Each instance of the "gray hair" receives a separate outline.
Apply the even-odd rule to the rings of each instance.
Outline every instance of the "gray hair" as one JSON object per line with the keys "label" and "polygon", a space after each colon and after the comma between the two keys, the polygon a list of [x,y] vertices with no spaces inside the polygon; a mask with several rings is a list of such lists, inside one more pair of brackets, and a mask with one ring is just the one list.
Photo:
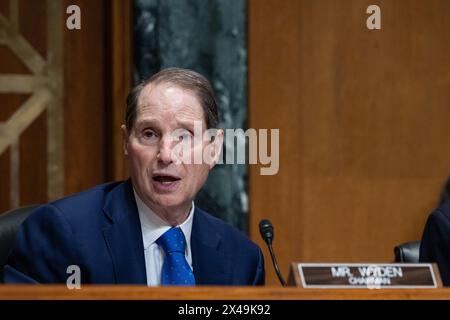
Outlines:
{"label": "gray hair", "polygon": [[148,79],[135,86],[129,94],[126,101],[125,125],[130,132],[136,119],[138,99],[143,88],[150,84],[169,83],[177,85],[184,89],[192,90],[197,96],[202,107],[205,119],[207,129],[213,128],[217,128],[218,124],[218,110],[216,101],[212,87],[208,80],[200,74],[192,70],[179,68],[168,68],[160,71]]}

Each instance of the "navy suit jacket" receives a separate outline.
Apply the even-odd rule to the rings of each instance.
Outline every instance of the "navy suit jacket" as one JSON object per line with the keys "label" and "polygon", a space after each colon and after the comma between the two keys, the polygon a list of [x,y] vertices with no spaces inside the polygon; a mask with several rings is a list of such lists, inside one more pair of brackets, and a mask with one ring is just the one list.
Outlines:
{"label": "navy suit jacket", "polygon": [[425,226],[421,242],[420,251],[420,256],[419,258],[420,262],[437,262],[443,283],[446,286],[450,286],[450,201],[441,206],[430,215]]}
{"label": "navy suit jacket", "polygon": [[[130,180],[105,184],[40,207],[23,223],[18,232],[15,245],[10,254],[5,270],[5,283],[65,283],[72,272],[66,273],[69,265],[78,265],[81,270],[81,283],[113,284],[147,284],[143,242],[139,216]],[[264,261],[260,248],[252,242],[243,234],[229,225],[197,208],[194,213],[191,237],[191,243],[193,270],[197,285],[264,285]]]}

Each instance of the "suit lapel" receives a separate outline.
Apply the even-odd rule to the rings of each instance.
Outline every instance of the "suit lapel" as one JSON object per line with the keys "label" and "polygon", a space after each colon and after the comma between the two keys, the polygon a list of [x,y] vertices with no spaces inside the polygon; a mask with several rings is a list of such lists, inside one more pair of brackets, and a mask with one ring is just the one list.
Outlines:
{"label": "suit lapel", "polygon": [[103,234],[113,262],[116,283],[133,284],[147,284],[142,234],[139,217],[130,179],[115,188],[108,194],[105,205],[103,209],[105,214],[110,222],[103,230]]}
{"label": "suit lapel", "polygon": [[[113,262],[116,283],[131,284],[147,284],[144,252],[141,227],[131,182],[128,180],[112,190],[107,197],[103,210],[110,223],[102,231]],[[197,285],[232,285],[232,268],[230,256],[221,249],[221,237],[215,230],[214,224],[210,221],[204,212],[196,208],[194,213],[191,237],[191,245],[194,273]]]}
{"label": "suit lapel", "polygon": [[220,245],[221,241],[221,236],[216,232],[213,224],[208,219],[205,213],[196,208],[195,211],[193,221],[191,239],[191,245],[194,273],[197,285],[230,285],[232,280],[231,267],[231,258],[222,250]]}

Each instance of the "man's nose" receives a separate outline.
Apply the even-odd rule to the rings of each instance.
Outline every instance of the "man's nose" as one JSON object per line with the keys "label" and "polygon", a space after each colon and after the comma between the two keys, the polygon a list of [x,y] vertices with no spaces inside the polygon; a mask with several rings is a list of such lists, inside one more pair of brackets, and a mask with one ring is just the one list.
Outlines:
{"label": "man's nose", "polygon": [[158,156],[158,161],[164,164],[169,164],[173,162],[172,141],[173,140],[169,137],[163,137],[160,142],[160,146]]}

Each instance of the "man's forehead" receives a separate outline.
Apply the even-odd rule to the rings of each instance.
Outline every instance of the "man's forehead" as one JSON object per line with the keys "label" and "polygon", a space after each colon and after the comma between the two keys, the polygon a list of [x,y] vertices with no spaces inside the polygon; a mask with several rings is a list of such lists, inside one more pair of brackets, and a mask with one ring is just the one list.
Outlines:
{"label": "man's forehead", "polygon": [[138,102],[145,102],[158,99],[166,99],[172,102],[181,102],[181,99],[192,100],[196,102],[196,104],[200,104],[197,94],[195,93],[193,89],[186,88],[174,83],[168,82],[162,82],[160,83],[150,83],[145,86],[141,91]]}
{"label": "man's forehead", "polygon": [[204,113],[197,96],[193,91],[171,83],[162,83],[160,84],[150,84],[143,88],[139,97],[137,108],[138,121],[151,120],[168,114],[172,114],[181,121],[184,119],[186,121],[204,121]]}

